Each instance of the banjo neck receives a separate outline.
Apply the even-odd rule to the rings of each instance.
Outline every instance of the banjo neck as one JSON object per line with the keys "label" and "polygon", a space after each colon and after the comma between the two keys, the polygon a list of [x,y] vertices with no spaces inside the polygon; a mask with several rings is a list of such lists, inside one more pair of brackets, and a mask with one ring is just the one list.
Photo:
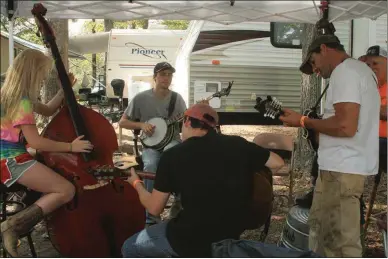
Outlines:
{"label": "banjo neck", "polygon": [[[183,120],[184,116],[184,113],[179,113],[179,114],[170,119],[167,119],[166,121],[168,126],[172,125],[173,124],[177,123]],[[209,101],[215,97],[216,97],[216,94],[212,94],[211,96],[207,97],[207,98],[200,101],[195,102],[197,103],[197,104],[203,101]]]}

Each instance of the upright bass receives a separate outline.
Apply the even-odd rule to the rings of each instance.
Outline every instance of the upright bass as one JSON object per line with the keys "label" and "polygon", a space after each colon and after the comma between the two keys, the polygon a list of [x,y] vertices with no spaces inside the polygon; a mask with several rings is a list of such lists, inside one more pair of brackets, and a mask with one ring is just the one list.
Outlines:
{"label": "upright bass", "polygon": [[[60,80],[64,91],[66,104],[50,122],[42,133],[44,137],[58,141],[70,142],[78,136],[82,135],[94,145],[94,150],[90,153],[62,153],[42,152],[38,159],[74,184],[76,188],[76,195],[70,203],[58,209],[48,216],[46,220],[49,236],[54,247],[65,257],[121,257],[121,246],[126,239],[144,228],[145,222],[145,211],[140,202],[137,193],[130,185],[115,174],[116,170],[113,163],[113,154],[118,147],[116,134],[111,124],[100,114],[88,108],[78,105],[58,49],[53,32],[44,17],[47,10],[42,4],[38,3],[33,6],[32,11],[45,44],[51,51]],[[109,175],[110,179],[101,184],[96,177],[105,178]]]}

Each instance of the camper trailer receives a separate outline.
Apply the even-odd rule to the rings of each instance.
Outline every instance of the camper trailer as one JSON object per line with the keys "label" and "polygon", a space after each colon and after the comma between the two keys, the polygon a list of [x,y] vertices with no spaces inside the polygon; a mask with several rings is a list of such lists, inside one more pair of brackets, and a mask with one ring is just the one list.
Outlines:
{"label": "camper trailer", "polygon": [[[229,81],[234,81],[230,95],[221,99],[214,98],[210,103],[219,113],[222,124],[241,124],[245,125],[266,124],[254,109],[256,97],[264,97],[268,95],[275,96],[282,101],[282,105],[299,111],[301,100],[301,75],[299,68],[302,58],[302,50],[298,48],[280,48],[272,45],[270,35],[271,22],[250,22],[227,25],[205,21],[192,21],[188,30],[187,38],[177,59],[177,71],[176,76],[179,80],[186,103],[190,105],[205,97],[209,96],[222,88],[227,86]],[[348,53],[356,58],[363,54],[370,45],[375,44],[386,46],[387,32],[387,16],[383,15],[375,21],[367,19],[362,19],[334,22],[337,35]]]}
{"label": "camper trailer", "polygon": [[[124,105],[138,93],[151,87],[153,82],[153,69],[156,64],[163,61],[168,62],[175,66],[175,61],[181,45],[184,42],[187,32],[183,30],[158,30],[154,29],[146,30],[121,30],[115,29],[110,32],[108,47],[106,75],[106,80],[107,84],[106,94],[108,98],[117,98],[110,83],[115,79],[121,79],[125,81],[125,86],[123,91]],[[172,81],[172,89],[175,90],[176,81]]]}

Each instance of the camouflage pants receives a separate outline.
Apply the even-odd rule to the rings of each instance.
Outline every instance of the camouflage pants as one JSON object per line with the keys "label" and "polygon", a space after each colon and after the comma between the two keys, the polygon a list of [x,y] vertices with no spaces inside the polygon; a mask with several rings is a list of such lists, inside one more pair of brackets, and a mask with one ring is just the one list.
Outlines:
{"label": "camouflage pants", "polygon": [[318,176],[312,206],[310,210],[309,221],[310,230],[309,237],[309,248],[314,252],[322,256],[329,257],[362,257],[362,249],[360,235],[360,198],[364,189],[365,176],[360,175],[321,170]]}

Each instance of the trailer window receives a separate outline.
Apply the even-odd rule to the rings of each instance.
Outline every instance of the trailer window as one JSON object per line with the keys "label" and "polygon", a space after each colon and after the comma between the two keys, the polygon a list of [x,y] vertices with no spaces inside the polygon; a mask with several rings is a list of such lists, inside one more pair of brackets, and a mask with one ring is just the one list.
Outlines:
{"label": "trailer window", "polygon": [[271,43],[274,47],[281,48],[286,48],[301,49],[302,47],[301,40],[303,27],[303,23],[287,23],[275,22],[271,22],[270,27],[271,33],[270,40],[271,38]]}
{"label": "trailer window", "polygon": [[218,91],[218,85],[220,84],[216,83],[206,83],[206,92],[214,92],[214,93]]}

